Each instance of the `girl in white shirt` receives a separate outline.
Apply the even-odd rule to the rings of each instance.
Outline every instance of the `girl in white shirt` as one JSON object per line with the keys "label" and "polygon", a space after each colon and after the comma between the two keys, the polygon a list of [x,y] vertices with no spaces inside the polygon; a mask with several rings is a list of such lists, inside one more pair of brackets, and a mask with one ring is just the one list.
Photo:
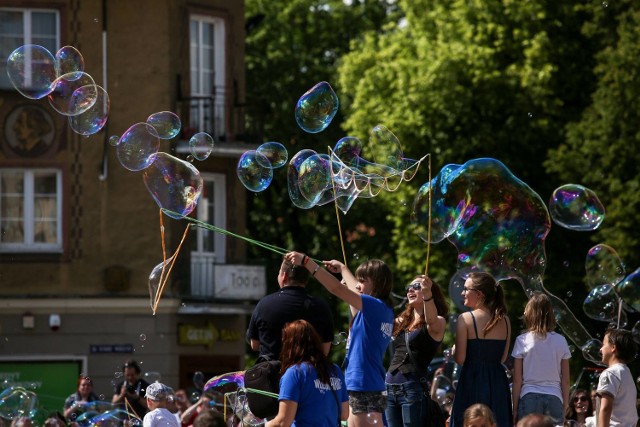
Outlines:
{"label": "girl in white shirt", "polygon": [[512,395],[514,414],[514,425],[522,418],[531,413],[543,414],[551,417],[556,425],[561,425],[568,405],[569,387],[569,359],[571,355],[566,339],[561,335],[554,332],[555,320],[550,298],[545,293],[537,292],[531,296],[524,310],[524,319],[526,331],[516,338],[512,355],[515,359],[514,364]]}

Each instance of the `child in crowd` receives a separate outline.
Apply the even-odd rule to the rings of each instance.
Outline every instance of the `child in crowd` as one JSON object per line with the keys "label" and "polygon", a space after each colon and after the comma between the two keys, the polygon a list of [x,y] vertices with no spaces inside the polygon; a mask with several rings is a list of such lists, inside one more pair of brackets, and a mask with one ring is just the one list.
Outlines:
{"label": "child in crowd", "polygon": [[601,348],[602,360],[607,367],[600,375],[597,390],[598,402],[596,411],[597,427],[635,427],[638,420],[636,405],[637,392],[634,380],[627,364],[634,360],[637,350],[637,346],[630,331],[619,329],[609,329],[605,334]]}
{"label": "child in crowd", "polygon": [[[350,305],[351,312],[353,316],[347,346],[345,381],[349,395],[350,416],[348,421],[349,427],[368,427],[372,424],[382,425],[384,412],[387,404],[386,395],[385,372],[383,364],[383,357],[391,339],[393,328],[394,316],[389,296],[393,285],[392,274],[388,266],[382,260],[369,260],[360,265],[354,274],[342,263],[336,260],[323,261],[326,270],[302,253],[290,252],[284,256],[293,264],[303,266],[330,292]],[[344,285],[330,273],[341,273]]]}
{"label": "child in crowd", "polygon": [[173,394],[173,390],[162,383],[155,382],[147,387],[145,396],[149,410],[149,412],[144,416],[143,423],[143,427],[181,427],[175,416],[166,408],[169,395]]}
{"label": "child in crowd", "polygon": [[483,404],[474,404],[469,407],[464,411],[463,418],[463,427],[496,427],[495,417],[493,413],[489,407]]}
{"label": "child in crowd", "polygon": [[554,331],[555,325],[555,319],[550,298],[545,293],[535,292],[530,298],[524,310],[524,319],[526,331],[517,337],[512,354],[514,361],[512,396],[514,411],[514,423],[532,413],[548,415],[556,426],[562,424],[569,402],[569,359],[571,355],[566,339]]}

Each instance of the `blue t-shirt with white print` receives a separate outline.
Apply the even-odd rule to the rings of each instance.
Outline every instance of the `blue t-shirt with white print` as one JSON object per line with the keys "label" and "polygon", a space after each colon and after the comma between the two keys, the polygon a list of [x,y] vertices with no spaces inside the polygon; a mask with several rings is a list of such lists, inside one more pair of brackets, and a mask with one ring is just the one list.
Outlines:
{"label": "blue t-shirt with white print", "polygon": [[[339,406],[348,401],[348,395],[345,385],[344,377],[339,367],[334,364],[330,377],[331,385],[320,382],[315,369],[311,364],[305,362],[298,365],[290,366],[280,379],[280,387],[279,400],[290,400],[298,403],[296,414],[292,427],[324,427],[337,425]],[[335,396],[331,388],[335,391]]]}
{"label": "blue t-shirt with white print", "polygon": [[393,311],[389,306],[379,299],[362,294],[362,308],[355,316],[349,336],[346,360],[347,364],[345,376],[348,391],[373,392],[386,390],[385,377],[385,370],[383,364],[383,357],[392,336],[394,316]]}

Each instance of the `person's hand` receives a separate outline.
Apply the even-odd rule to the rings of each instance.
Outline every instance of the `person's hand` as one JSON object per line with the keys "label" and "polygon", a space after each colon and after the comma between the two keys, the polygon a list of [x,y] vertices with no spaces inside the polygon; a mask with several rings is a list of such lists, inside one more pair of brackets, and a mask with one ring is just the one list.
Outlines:
{"label": "person's hand", "polygon": [[432,289],[433,284],[432,280],[427,276],[422,276],[421,283],[422,290],[423,292],[428,291],[426,292],[431,292],[431,287]]}
{"label": "person's hand", "polygon": [[335,260],[330,260],[328,261],[324,261],[322,262],[326,269],[331,272],[334,273],[340,273],[344,267],[344,265],[342,262]]}
{"label": "person's hand", "polygon": [[302,265],[302,262],[305,256],[304,254],[299,252],[294,251],[288,252],[290,253],[285,254],[284,258],[289,262],[294,265]]}

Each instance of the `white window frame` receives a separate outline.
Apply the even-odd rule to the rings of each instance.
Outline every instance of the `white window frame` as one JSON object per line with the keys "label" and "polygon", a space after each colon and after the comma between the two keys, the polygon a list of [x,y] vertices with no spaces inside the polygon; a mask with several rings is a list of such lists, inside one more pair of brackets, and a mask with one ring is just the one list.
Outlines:
{"label": "white window frame", "polygon": [[[226,24],[223,18],[212,16],[192,14],[189,20],[189,32],[190,54],[195,50],[198,54],[190,59],[190,76],[193,76],[195,70],[197,82],[191,82],[190,93],[192,97],[210,96],[214,97],[211,125],[214,129],[206,129],[204,101],[191,101],[199,103],[198,116],[193,121],[201,127],[195,131],[213,131],[216,138],[225,134],[226,98]],[[213,70],[204,69],[201,60],[204,56],[203,33],[203,24],[213,24],[213,52],[214,66]],[[203,92],[204,80],[208,74],[204,71],[213,71],[213,82],[214,94]],[[197,24],[197,40],[191,39],[191,25],[194,20]]]}
{"label": "white window frame", "polygon": [[[32,24],[32,14],[39,12],[53,13],[55,16],[55,51],[51,52],[54,57],[58,48],[59,50],[61,37],[60,34],[60,11],[56,9],[38,8],[3,7],[0,7],[0,11],[13,12],[21,12],[23,20],[23,35],[22,33],[23,41],[17,46],[13,47],[12,51],[21,46],[29,44],[33,44],[32,33],[33,33]],[[2,71],[6,73],[6,68],[7,58],[0,58],[2,62]],[[0,89],[8,89],[8,87],[4,87],[0,84]],[[12,52],[8,52],[7,55],[11,53]]]}
{"label": "white window frame", "polygon": [[[213,184],[213,190],[214,196],[212,201],[201,197],[197,206],[197,216],[199,220],[204,220],[207,211],[212,204],[214,217],[211,224],[222,229],[226,229],[226,175],[218,173],[201,173],[205,185]],[[214,240],[215,256],[215,260],[217,264],[224,264],[226,260],[226,237],[223,233],[211,232]],[[200,254],[211,253],[203,251],[204,243],[204,229],[200,227],[195,227],[196,233],[196,248],[195,253]]]}
{"label": "white window frame", "polygon": [[[62,226],[63,219],[62,214],[63,197],[62,190],[62,170],[54,168],[1,168],[0,173],[11,172],[9,173],[22,172],[24,181],[23,195],[24,201],[23,209],[24,241],[20,243],[0,241],[0,253],[10,253],[14,252],[27,253],[60,253],[63,251]],[[55,173],[56,179],[56,243],[43,243],[34,241],[35,229],[35,200],[34,183],[35,173],[50,172]],[[2,211],[2,199],[0,196],[0,214]]]}

